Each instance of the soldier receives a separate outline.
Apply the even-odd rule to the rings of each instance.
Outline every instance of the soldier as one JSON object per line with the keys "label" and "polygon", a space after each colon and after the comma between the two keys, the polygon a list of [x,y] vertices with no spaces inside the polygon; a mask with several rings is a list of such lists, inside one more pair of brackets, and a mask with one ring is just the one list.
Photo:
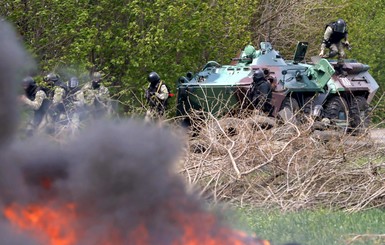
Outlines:
{"label": "soldier", "polygon": [[61,82],[58,74],[54,73],[50,73],[44,77],[45,84],[44,89],[48,97],[52,101],[47,112],[47,118],[48,122],[47,127],[47,132],[52,134],[56,132],[60,124],[66,124],[68,118],[65,110],[64,103],[64,99],[67,93],[67,88],[65,84]]}
{"label": "soldier", "polygon": [[102,76],[100,72],[94,72],[91,76],[91,81],[87,83],[83,86],[82,91],[84,95],[85,106],[92,119],[99,118],[111,115],[112,110],[110,98],[109,91],[102,83]]}
{"label": "soldier", "polygon": [[164,82],[161,80],[159,75],[155,72],[151,72],[148,76],[147,80],[150,84],[145,93],[145,97],[150,107],[150,108],[146,113],[145,121],[149,121],[151,117],[162,117],[167,106],[167,101],[169,97],[169,90]]}
{"label": "soldier", "polygon": [[32,119],[30,119],[25,129],[27,136],[32,136],[39,127],[42,122],[50,103],[49,102],[46,93],[37,85],[35,81],[32,77],[29,76],[24,78],[22,83],[25,94],[21,95],[20,98],[21,102],[29,109],[33,111]]}
{"label": "soldier", "polygon": [[[350,49],[350,45],[347,39],[348,33],[346,23],[343,19],[338,19],[337,21],[329,23],[326,27],[325,29],[324,36],[321,46],[321,50],[319,56],[327,58],[332,58],[336,56],[337,54],[339,60],[345,58],[344,46],[348,47],[348,49]],[[325,48],[329,48],[330,50],[329,55],[325,55]],[[343,38],[346,41],[342,42]]]}
{"label": "soldier", "polygon": [[259,49],[258,51],[250,44],[244,48],[244,52],[243,56],[241,60],[241,62],[245,62],[247,64],[252,63],[253,59],[257,58],[261,55],[261,51]]}
{"label": "soldier", "polygon": [[[266,79],[265,76],[264,72],[258,68],[253,75],[253,81],[249,96],[254,107],[254,108],[258,108],[263,109],[261,110],[269,115],[273,112],[273,107],[271,102],[272,98],[272,90],[273,90],[271,82]],[[274,83],[274,78],[273,81]]]}
{"label": "soldier", "polygon": [[80,125],[80,120],[84,112],[84,95],[83,91],[79,88],[79,82],[77,77],[71,77],[69,81],[67,82],[68,92],[66,97],[64,101],[65,108],[68,115],[68,121],[70,128],[74,134],[75,131],[76,132]]}

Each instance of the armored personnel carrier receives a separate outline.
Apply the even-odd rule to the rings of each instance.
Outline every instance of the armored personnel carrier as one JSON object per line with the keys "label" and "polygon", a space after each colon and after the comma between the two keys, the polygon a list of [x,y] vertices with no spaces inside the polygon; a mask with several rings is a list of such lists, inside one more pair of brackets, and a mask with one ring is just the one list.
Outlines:
{"label": "armored personnel carrier", "polygon": [[294,116],[303,113],[316,119],[328,118],[332,123],[354,129],[366,128],[370,122],[369,115],[369,105],[379,87],[377,83],[369,73],[369,66],[353,60],[333,61],[318,57],[312,57],[310,62],[305,61],[308,42],[298,42],[293,60],[285,60],[272,46],[269,42],[262,42],[258,51],[251,45],[246,46],[237,58],[232,59],[231,64],[222,65],[215,61],[209,61],[196,75],[190,72],[185,76],[180,77],[177,89],[177,115],[188,118],[188,114],[192,112],[210,113],[217,117],[239,110],[250,108],[250,100],[248,94],[253,82],[252,76],[260,68],[271,81],[276,81],[277,85],[272,93],[273,117],[280,117],[289,114]]}

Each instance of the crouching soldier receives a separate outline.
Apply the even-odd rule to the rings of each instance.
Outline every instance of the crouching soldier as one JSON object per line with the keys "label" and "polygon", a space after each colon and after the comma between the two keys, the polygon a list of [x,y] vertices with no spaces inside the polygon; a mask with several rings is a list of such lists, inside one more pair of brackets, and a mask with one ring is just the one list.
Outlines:
{"label": "crouching soldier", "polygon": [[273,112],[272,99],[272,92],[273,88],[271,82],[266,79],[265,76],[264,72],[258,68],[253,75],[253,81],[249,94],[249,98],[254,108],[260,109],[265,113],[271,116]]}
{"label": "crouching soldier", "polygon": [[[332,58],[338,55],[338,59],[341,60],[346,57],[344,47],[351,48],[349,43],[347,39],[348,39],[348,34],[346,22],[342,19],[338,19],[337,21],[328,24],[325,29],[324,36],[321,46],[321,50],[319,56],[326,58]],[[325,48],[331,49],[328,55],[325,54]]]}

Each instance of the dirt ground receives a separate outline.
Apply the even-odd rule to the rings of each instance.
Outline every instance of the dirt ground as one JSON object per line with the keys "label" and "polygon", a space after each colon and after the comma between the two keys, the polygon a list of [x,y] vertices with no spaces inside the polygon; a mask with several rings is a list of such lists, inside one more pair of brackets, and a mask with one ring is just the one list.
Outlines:
{"label": "dirt ground", "polygon": [[385,129],[373,129],[370,131],[371,137],[375,142],[385,144]]}

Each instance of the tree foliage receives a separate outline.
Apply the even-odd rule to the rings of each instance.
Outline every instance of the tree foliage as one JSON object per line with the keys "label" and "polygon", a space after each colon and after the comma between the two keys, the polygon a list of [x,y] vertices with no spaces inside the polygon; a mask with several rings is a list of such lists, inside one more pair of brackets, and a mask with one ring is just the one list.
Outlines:
{"label": "tree foliage", "polygon": [[385,1],[361,2],[357,0],[347,0],[336,3],[330,0],[247,0],[243,1],[229,0],[189,0],[151,0],[147,1],[131,0],[81,0],[73,1],[65,0],[57,1],[35,0],[3,0],[0,4],[0,14],[16,25],[26,45],[36,59],[42,73],[54,70],[65,74],[74,74],[86,79],[89,72],[96,70],[103,71],[116,98],[128,106],[124,109],[128,111],[139,105],[136,98],[141,98],[147,74],[152,71],[157,71],[166,82],[173,88],[178,77],[189,71],[198,71],[208,60],[215,60],[221,63],[228,63],[248,42],[258,46],[260,41],[271,41],[274,46],[286,58],[291,58],[297,41],[309,41],[308,57],[318,54],[325,24],[339,17],[346,18],[349,26],[351,41],[354,48],[349,55],[371,65],[373,74],[381,84],[385,84],[382,75],[382,60],[384,46],[379,45],[385,33],[382,20],[384,14],[376,10],[382,9]]}

